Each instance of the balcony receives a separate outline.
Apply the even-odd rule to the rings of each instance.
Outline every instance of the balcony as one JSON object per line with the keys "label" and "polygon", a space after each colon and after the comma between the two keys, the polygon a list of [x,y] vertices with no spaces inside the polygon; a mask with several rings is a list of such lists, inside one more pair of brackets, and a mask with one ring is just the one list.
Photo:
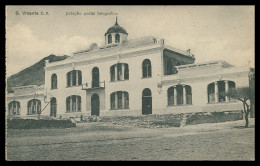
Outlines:
{"label": "balcony", "polygon": [[105,81],[101,82],[95,82],[91,81],[93,82],[89,83],[82,84],[82,90],[90,90],[94,89],[105,88]]}

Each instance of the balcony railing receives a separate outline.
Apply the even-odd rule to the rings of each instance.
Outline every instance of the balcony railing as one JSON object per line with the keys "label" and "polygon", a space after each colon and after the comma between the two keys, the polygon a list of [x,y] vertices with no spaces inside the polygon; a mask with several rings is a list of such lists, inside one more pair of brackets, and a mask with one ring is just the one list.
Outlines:
{"label": "balcony railing", "polygon": [[82,84],[82,90],[87,90],[101,88],[105,88],[105,81],[101,82],[99,82],[97,83],[93,82],[89,83],[88,82],[84,84]]}

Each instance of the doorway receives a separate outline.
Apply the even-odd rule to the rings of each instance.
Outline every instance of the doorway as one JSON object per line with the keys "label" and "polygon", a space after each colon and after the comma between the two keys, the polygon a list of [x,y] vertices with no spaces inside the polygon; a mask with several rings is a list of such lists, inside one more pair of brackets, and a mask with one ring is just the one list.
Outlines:
{"label": "doorway", "polygon": [[91,98],[91,115],[94,115],[99,116],[100,109],[100,105],[99,96],[98,94],[94,93]]}
{"label": "doorway", "polygon": [[56,100],[57,99],[53,97],[51,100],[50,108],[51,106],[50,112],[50,116],[55,117],[56,117],[57,107]]}
{"label": "doorway", "polygon": [[142,95],[142,113],[143,115],[152,114],[152,97],[151,90],[148,88],[147,88],[143,90]]}

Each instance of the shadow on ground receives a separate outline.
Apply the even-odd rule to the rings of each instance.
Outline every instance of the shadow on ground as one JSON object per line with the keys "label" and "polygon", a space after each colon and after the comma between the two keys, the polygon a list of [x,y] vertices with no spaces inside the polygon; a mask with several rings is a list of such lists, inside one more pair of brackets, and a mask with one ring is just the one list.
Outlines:
{"label": "shadow on ground", "polygon": [[245,126],[233,126],[233,128],[244,129],[251,128],[255,128],[255,125],[251,125],[246,128]]}

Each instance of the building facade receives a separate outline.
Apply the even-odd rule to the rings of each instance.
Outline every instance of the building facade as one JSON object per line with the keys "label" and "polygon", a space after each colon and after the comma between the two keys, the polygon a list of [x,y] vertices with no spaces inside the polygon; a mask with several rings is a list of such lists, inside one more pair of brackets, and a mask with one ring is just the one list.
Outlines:
{"label": "building facade", "polygon": [[[7,96],[7,101],[8,105],[7,110],[9,116],[14,116],[14,108],[19,109],[17,116],[37,114],[37,107],[42,110],[41,114],[49,116],[64,118],[95,115],[100,116],[133,116],[149,114],[185,113],[192,112],[226,111],[231,110],[243,110],[242,104],[234,99],[222,95],[222,92],[227,92],[229,89],[238,87],[249,86],[249,80],[248,75],[250,71],[250,67],[235,67],[224,61],[214,61],[202,63],[195,63],[195,56],[188,51],[182,51],[167,45],[164,40],[149,36],[127,40],[128,34],[126,30],[122,27],[116,21],[115,25],[109,28],[105,34],[105,44],[99,47],[94,42],[88,49],[76,52],[70,57],[62,61],[54,62],[45,61],[45,83],[44,88],[38,89],[32,85],[31,90],[24,88],[19,94],[23,97],[18,97],[17,94],[19,87],[14,88],[14,93]],[[38,100],[42,103],[40,108]],[[35,94],[38,94],[38,98],[35,98]]]}

